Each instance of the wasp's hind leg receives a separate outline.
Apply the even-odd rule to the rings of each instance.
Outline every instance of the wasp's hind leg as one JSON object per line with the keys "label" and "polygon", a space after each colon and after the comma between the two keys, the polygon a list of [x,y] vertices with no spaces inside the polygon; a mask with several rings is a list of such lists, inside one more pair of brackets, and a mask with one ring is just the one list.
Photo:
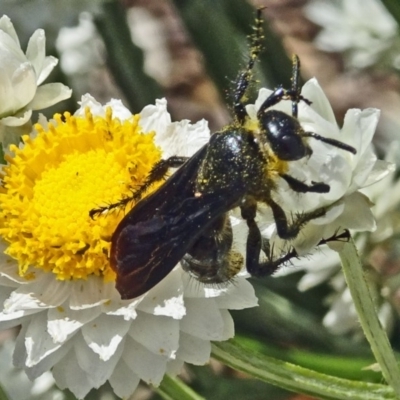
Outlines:
{"label": "wasp's hind leg", "polygon": [[252,78],[252,71],[262,49],[263,32],[262,23],[263,25],[262,12],[263,8],[258,8],[256,18],[254,29],[255,32],[251,35],[250,50],[250,56],[245,69],[239,73],[235,83],[234,100],[234,113],[237,121],[243,123],[247,115],[245,104],[246,93]]}
{"label": "wasp's hind leg", "polygon": [[154,165],[148,176],[145,181],[137,190],[133,192],[131,196],[126,197],[117,202],[108,205],[103,207],[95,208],[89,211],[89,216],[92,218],[99,214],[117,209],[123,208],[130,203],[139,201],[152,184],[160,181],[165,179],[170,168],[178,168],[187,161],[188,157],[172,156],[165,160],[161,160]]}
{"label": "wasp's hind leg", "polygon": [[322,207],[310,212],[306,212],[301,214],[297,214],[291,223],[288,222],[286,215],[284,211],[276,202],[269,198],[268,204],[271,208],[276,225],[277,232],[280,238],[287,240],[295,239],[303,226],[310,221],[317,218],[324,216],[326,213],[326,208]]}
{"label": "wasp's hind leg", "polygon": [[[270,247],[269,241],[262,237],[259,229],[254,219],[255,215],[255,207],[251,207],[244,210],[242,208],[242,216],[246,219],[249,230],[246,246],[246,269],[252,276],[259,277],[272,275],[284,264],[299,256],[296,250],[292,247],[286,254],[274,259],[273,255],[274,251]],[[337,232],[332,236],[326,239],[321,239],[317,246],[323,245],[333,241],[348,241],[350,237],[350,232],[346,230],[339,233]],[[267,259],[263,261],[260,261],[260,257],[261,249],[265,254]],[[304,218],[307,222],[313,218],[310,212],[307,217]],[[300,221],[300,226],[306,222]]]}
{"label": "wasp's hind leg", "polygon": [[[246,245],[246,269],[251,275],[256,277],[261,276],[271,275],[278,269],[280,265],[288,261],[292,258],[298,256],[294,249],[292,250],[284,256],[274,260],[272,258],[272,253],[270,250],[268,241],[262,238],[261,233],[257,224],[255,221],[256,211],[256,203],[252,202],[241,206],[242,217],[246,220],[249,230]],[[267,257],[267,261],[260,262],[261,249]]]}

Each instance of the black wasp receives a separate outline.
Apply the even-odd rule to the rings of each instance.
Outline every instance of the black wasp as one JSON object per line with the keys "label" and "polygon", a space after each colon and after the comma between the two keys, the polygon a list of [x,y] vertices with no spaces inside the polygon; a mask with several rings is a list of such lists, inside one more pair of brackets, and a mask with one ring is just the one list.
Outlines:
{"label": "black wasp", "polygon": [[[210,141],[189,159],[174,156],[156,163],[144,185],[130,197],[110,206],[90,211],[92,215],[127,204],[131,201],[139,200],[152,183],[164,179],[169,169],[181,166],[159,189],[138,202],[127,214],[119,224],[112,237],[110,262],[117,275],[116,287],[123,299],[129,299],[142,295],[162,280],[180,261],[183,268],[198,280],[205,283],[222,283],[232,280],[244,265],[252,276],[263,276],[273,274],[283,263],[298,255],[294,249],[274,261],[255,221],[258,201],[264,203],[271,208],[279,236],[284,239],[294,239],[304,224],[325,214],[326,209],[322,208],[297,215],[290,224],[283,209],[273,199],[271,195],[276,188],[278,179],[284,179],[293,191],[303,193],[308,192],[325,193],[330,190],[329,185],[320,182],[304,183],[287,174],[287,162],[298,160],[311,155],[312,151],[306,141],[311,138],[327,143],[343,150],[355,153],[355,149],[337,140],[325,138],[313,132],[304,132],[297,118],[299,101],[310,102],[301,96],[299,86],[299,59],[294,55],[291,89],[277,88],[263,103],[257,113],[258,124],[250,124],[244,101],[252,76],[252,70],[261,50],[262,28],[261,10],[258,10],[250,57],[246,69],[241,72],[236,80],[233,106],[234,118],[232,123],[210,137]],[[232,249],[233,237],[228,212],[238,206],[249,229],[245,259]],[[283,100],[292,100],[292,115],[270,108]],[[267,259],[260,261],[261,250],[265,253]],[[339,238],[335,236],[320,243]]]}

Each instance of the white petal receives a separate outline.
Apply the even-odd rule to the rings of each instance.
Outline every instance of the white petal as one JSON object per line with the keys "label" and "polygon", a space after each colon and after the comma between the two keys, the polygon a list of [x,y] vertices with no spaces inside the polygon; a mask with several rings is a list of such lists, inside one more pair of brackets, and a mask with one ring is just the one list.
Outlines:
{"label": "white petal", "polygon": [[[126,398],[130,397],[137,387],[141,379],[135,374],[133,372],[125,362],[125,361],[121,359],[116,366],[110,378],[109,377],[109,382],[114,391],[116,395],[122,398]],[[129,376],[129,379],[126,378]]]}
{"label": "white petal", "polygon": [[136,342],[128,336],[125,341],[124,349],[122,357],[131,370],[143,380],[148,383],[158,386],[163,378],[166,368],[167,358],[160,356],[158,356],[144,348],[143,346]]}
{"label": "white petal", "polygon": [[[313,78],[306,82],[302,89],[301,93],[304,97],[312,102],[311,107],[312,109],[330,123],[336,125],[336,119],[331,105],[329,101],[324,92],[315,78]],[[300,104],[304,104],[302,101]]]}
{"label": "white petal", "polygon": [[66,343],[57,350],[46,357],[32,367],[30,368],[24,368],[25,371],[29,379],[33,380],[37,378],[47,371],[51,371],[54,365],[62,361],[67,354],[71,351],[73,351],[73,341],[69,341]]}
{"label": "white petal", "polygon": [[365,182],[363,187],[368,187],[368,186],[381,180],[386,177],[390,173],[395,171],[395,164],[386,161],[380,160],[376,160],[373,168],[370,172]]}
{"label": "white petal", "polygon": [[181,331],[182,331],[205,340],[219,340],[223,337],[225,328],[222,314],[222,310],[219,310],[214,300],[212,299],[205,300],[201,299],[187,298],[189,299],[185,299],[185,304],[187,311],[187,315],[181,320]]}
{"label": "white petal", "polygon": [[131,324],[129,331],[129,335],[136,341],[155,354],[170,358],[174,358],[179,342],[179,321],[166,317],[156,316],[140,312],[135,322]]}
{"label": "white petal", "polygon": [[26,366],[32,367],[47,356],[54,352],[62,346],[62,344],[54,342],[47,331],[47,312],[43,312],[38,314],[32,318],[27,329],[25,337],[25,343],[27,354]]}
{"label": "white petal", "polygon": [[[11,259],[3,254],[1,255],[0,256],[0,277],[7,279],[11,282],[15,284],[16,288],[17,287],[21,284],[27,284],[30,282],[25,279],[19,276],[17,266]],[[1,252],[5,250],[2,245],[0,249]]]}
{"label": "white petal", "polygon": [[115,289],[113,283],[104,283],[103,278],[91,276],[90,278],[85,281],[82,280],[71,283],[70,307],[76,310],[93,307],[101,304],[112,298]]}
{"label": "white petal", "polygon": [[184,365],[184,363],[182,360],[178,359],[173,359],[175,360],[169,360],[166,367],[166,374],[168,374],[174,376],[175,376],[181,373]]}
{"label": "white petal", "polygon": [[27,108],[31,108],[32,110],[36,110],[46,108],[51,106],[63,100],[70,98],[72,93],[71,89],[61,83],[48,83],[37,88],[36,94],[32,100],[27,106]]}
{"label": "white petal", "polygon": [[154,130],[157,134],[162,136],[165,135],[167,127],[171,122],[171,117],[167,110],[167,102],[165,98],[156,100],[156,105],[149,105],[145,107],[141,112],[140,126],[141,126],[144,132],[148,132]]}
{"label": "white petal", "polygon": [[55,365],[52,371],[58,387],[63,390],[66,389],[70,390],[78,399],[83,399],[89,392],[92,388],[91,384],[87,378],[86,373],[79,367],[75,353],[75,351],[69,351],[62,361]]}
{"label": "white petal", "polygon": [[115,296],[109,301],[101,305],[101,309],[105,314],[110,315],[121,316],[127,321],[136,319],[137,315],[136,307],[140,300],[136,300],[128,302],[120,299],[120,296],[118,292],[118,298]]}
{"label": "white petal", "polygon": [[80,108],[73,114],[76,116],[85,116],[85,107],[89,107],[93,115],[105,116],[105,113],[103,105],[99,102],[92,96],[90,94],[86,94],[81,97],[81,101],[77,103],[80,104]]}
{"label": "white petal", "polygon": [[109,360],[115,352],[130,327],[130,323],[119,317],[103,315],[101,315],[91,322],[83,326],[81,331],[84,339],[89,347],[94,352],[99,355],[100,359],[103,361]]}
{"label": "white petal", "polygon": [[29,40],[26,53],[27,58],[31,62],[34,67],[36,74],[37,79],[35,80],[38,85],[44,80],[39,80],[40,75],[42,70],[43,64],[45,57],[45,43],[46,39],[45,37],[45,33],[43,29],[37,29],[32,35]]}
{"label": "white petal", "polygon": [[21,327],[20,331],[16,339],[15,343],[15,347],[13,355],[13,364],[18,368],[24,368],[27,356],[27,354],[25,344],[25,337],[27,329],[29,325],[29,321],[25,320]]}
{"label": "white petal", "polygon": [[[11,127],[16,127],[21,126],[27,123],[31,117],[32,113],[32,110],[27,110],[26,112],[25,110],[21,116],[11,116],[3,118],[0,120],[0,124]],[[4,137],[4,134],[1,135]]]}
{"label": "white petal", "polygon": [[372,231],[376,229],[376,225],[374,217],[371,211],[371,203],[368,197],[359,192],[356,192],[351,195],[345,197],[345,208],[343,213],[337,223],[340,224],[341,222],[346,225],[349,229],[353,229],[359,231]]}
{"label": "white petal", "polygon": [[254,288],[246,279],[242,278],[236,278],[235,282],[228,287],[228,291],[224,294],[216,298],[215,301],[219,308],[228,309],[236,309],[236,310],[253,307],[258,305],[258,300],[255,294]]}
{"label": "white petal", "polygon": [[365,150],[369,147],[377,125],[380,115],[380,110],[369,108],[364,110],[354,109],[348,110],[345,116],[342,130],[343,136],[348,136],[350,141],[346,143],[353,145],[357,149],[357,153],[355,159],[362,156]]}
{"label": "white petal", "polygon": [[109,106],[112,108],[113,112],[113,116],[118,118],[122,121],[129,119],[132,115],[128,108],[125,107],[120,99],[110,99],[112,100],[103,107],[106,108]]}
{"label": "white petal", "polygon": [[195,124],[194,125],[190,124],[188,120],[182,120],[182,121],[170,123],[165,131],[160,134],[157,133],[155,140],[156,144],[163,149],[163,159],[175,155],[190,157],[201,147],[208,142],[210,135],[207,121],[202,120]]}
{"label": "white petal", "polygon": [[58,307],[48,310],[48,316],[47,329],[54,342],[59,343],[65,342],[70,336],[84,325],[96,318],[101,312],[101,307],[97,306],[89,309],[79,310],[72,310],[67,307]]}
{"label": "white petal", "polygon": [[41,72],[37,80],[37,84],[40,85],[50,74],[58,63],[58,59],[52,56],[48,56],[44,59]]}
{"label": "white petal", "polygon": [[91,385],[96,388],[100,387],[111,376],[112,372],[120,358],[123,350],[123,346],[121,346],[114,351],[107,360],[100,360],[98,354],[95,353],[88,348],[84,340],[75,340],[75,352],[78,364],[82,370],[86,372],[87,378]]}
{"label": "white petal", "polygon": [[179,267],[177,267],[159,284],[149,291],[137,307],[137,309],[150,314],[168,316],[177,319],[181,319],[186,313],[186,311],[183,300],[183,290],[181,278],[181,271]]}
{"label": "white petal", "polygon": [[181,331],[179,347],[177,354],[177,358],[181,359],[186,362],[196,365],[204,365],[209,361],[211,352],[211,342],[208,340],[204,340]]}
{"label": "white petal", "polygon": [[4,31],[4,32],[12,38],[18,48],[20,48],[20,44],[18,36],[12,23],[10,19],[7,15],[3,15],[0,19],[0,30]]}

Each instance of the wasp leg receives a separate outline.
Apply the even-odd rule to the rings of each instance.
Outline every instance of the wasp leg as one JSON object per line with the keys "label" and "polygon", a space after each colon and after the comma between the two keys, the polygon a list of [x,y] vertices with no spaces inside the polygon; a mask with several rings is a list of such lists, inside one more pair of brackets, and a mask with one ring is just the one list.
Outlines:
{"label": "wasp leg", "polygon": [[254,30],[256,32],[251,36],[250,53],[249,60],[246,67],[238,76],[235,83],[234,100],[234,113],[237,120],[242,123],[244,122],[247,115],[244,99],[252,77],[252,70],[256,61],[257,61],[262,48],[263,31],[262,26],[263,21],[262,18],[262,12],[263,8],[258,8],[256,18]]}
{"label": "wasp leg", "polygon": [[89,211],[89,216],[93,219],[97,215],[107,211],[111,211],[118,208],[123,208],[128,204],[132,202],[136,202],[140,200],[142,196],[149,188],[153,183],[158,182],[166,178],[167,173],[170,168],[178,168],[187,161],[188,157],[172,156],[165,160],[161,160],[155,164],[142,186],[139,187],[138,190],[134,191],[131,196],[126,197],[116,202],[103,207],[95,208]]}
{"label": "wasp leg", "polygon": [[[242,217],[246,220],[249,230],[246,245],[246,270],[253,276],[260,276],[271,275],[278,269],[280,265],[288,261],[292,258],[298,256],[294,249],[292,250],[284,256],[273,261],[268,242],[262,238],[259,228],[255,221],[256,211],[256,203],[252,202],[249,202],[244,205],[241,208]],[[260,255],[262,249],[268,258],[268,261],[260,262]]]}
{"label": "wasp leg", "polygon": [[281,174],[280,176],[287,182],[292,190],[297,192],[304,193],[308,192],[321,193],[328,193],[330,189],[330,186],[324,183],[320,182],[312,182],[312,185],[308,185],[287,174]]}
{"label": "wasp leg", "polygon": [[[249,229],[249,234],[246,249],[246,269],[252,276],[259,277],[272,275],[284,264],[299,256],[296,250],[292,248],[285,254],[273,260],[273,250],[271,251],[268,240],[262,239],[261,234],[257,225],[253,219],[247,220],[247,221]],[[344,230],[341,234],[336,233],[332,236],[326,239],[321,239],[317,246],[317,247],[333,241],[348,241],[350,238],[350,234],[348,230]],[[261,262],[259,261],[261,247],[265,254],[266,254],[267,260]]]}
{"label": "wasp leg", "polygon": [[296,215],[296,217],[291,224],[288,223],[286,215],[282,208],[274,201],[272,199],[268,199],[268,204],[271,208],[276,225],[277,232],[280,238],[288,240],[296,238],[301,228],[308,222],[314,219],[324,216],[326,212],[326,208],[319,208],[313,211]]}

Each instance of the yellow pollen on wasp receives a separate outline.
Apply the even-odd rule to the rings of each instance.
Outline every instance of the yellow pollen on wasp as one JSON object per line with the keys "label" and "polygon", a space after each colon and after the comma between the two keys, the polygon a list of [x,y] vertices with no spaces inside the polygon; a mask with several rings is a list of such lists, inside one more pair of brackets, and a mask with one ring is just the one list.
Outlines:
{"label": "yellow pollen on wasp", "polygon": [[144,182],[154,164],[161,159],[161,151],[154,143],[154,132],[143,133],[140,127],[140,116],[136,115],[124,121],[113,117],[111,107],[107,109],[104,117],[93,116],[87,107],[84,116],[73,116],[68,113],[54,115],[55,123],[49,123],[47,128],[37,124],[35,128],[37,132],[36,137],[24,136],[22,146],[10,146],[13,156],[6,156],[7,165],[3,169],[3,185],[0,191],[0,234],[8,245],[4,252],[17,261],[20,276],[30,279],[36,268],[54,273],[59,280],[84,279],[91,275],[101,276],[107,281],[116,278],[108,262],[111,236],[118,223],[124,217],[125,212],[111,212],[91,220],[89,210],[115,202],[128,195]]}

